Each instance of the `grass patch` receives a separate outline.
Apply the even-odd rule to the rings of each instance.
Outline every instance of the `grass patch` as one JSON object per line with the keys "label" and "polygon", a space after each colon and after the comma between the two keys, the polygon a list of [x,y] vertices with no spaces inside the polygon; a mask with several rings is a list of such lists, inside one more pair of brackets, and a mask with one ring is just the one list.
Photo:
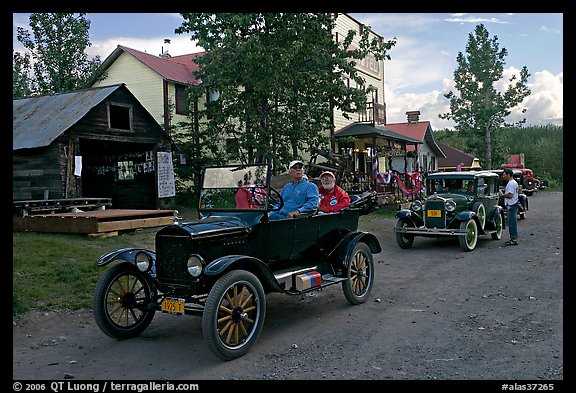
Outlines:
{"label": "grass patch", "polygon": [[139,231],[122,233],[116,237],[100,239],[92,239],[82,234],[63,234],[24,232],[13,232],[13,272],[12,277],[13,313],[15,317],[32,310],[44,311],[59,309],[74,310],[91,308],[94,287],[106,268],[97,267],[95,261],[102,255],[117,248],[128,247],[142,247],[154,250],[154,236],[159,228],[149,228]]}

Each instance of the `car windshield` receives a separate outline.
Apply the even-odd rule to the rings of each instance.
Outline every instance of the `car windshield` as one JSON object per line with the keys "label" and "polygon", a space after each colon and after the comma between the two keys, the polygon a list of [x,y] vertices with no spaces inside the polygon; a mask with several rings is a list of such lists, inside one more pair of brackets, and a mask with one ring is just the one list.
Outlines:
{"label": "car windshield", "polygon": [[203,181],[199,204],[199,209],[233,210],[244,209],[253,209],[262,210],[266,208],[266,191],[269,179],[269,167],[266,165],[253,165],[249,166],[235,166],[209,167],[204,169]]}
{"label": "car windshield", "polygon": [[428,195],[431,195],[435,193],[454,193],[467,194],[471,195],[474,194],[474,179],[436,178],[433,179],[429,179],[427,187]]}

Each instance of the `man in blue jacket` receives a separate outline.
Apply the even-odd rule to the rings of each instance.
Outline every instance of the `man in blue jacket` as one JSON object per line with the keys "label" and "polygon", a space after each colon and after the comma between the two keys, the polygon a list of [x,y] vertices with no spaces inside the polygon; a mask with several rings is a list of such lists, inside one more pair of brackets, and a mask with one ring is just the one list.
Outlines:
{"label": "man in blue jacket", "polygon": [[293,218],[299,213],[314,212],[318,209],[319,201],[319,195],[317,186],[312,182],[303,179],[304,173],[304,165],[302,161],[298,160],[292,160],[288,166],[290,178],[293,180],[282,187],[280,193],[285,204],[280,211],[274,211],[269,213],[269,220],[275,220]]}

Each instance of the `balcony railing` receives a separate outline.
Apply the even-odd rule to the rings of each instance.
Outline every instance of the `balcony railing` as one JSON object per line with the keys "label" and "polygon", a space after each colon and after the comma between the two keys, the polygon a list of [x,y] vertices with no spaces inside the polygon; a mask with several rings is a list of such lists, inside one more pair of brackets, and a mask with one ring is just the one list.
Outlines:
{"label": "balcony railing", "polygon": [[387,105],[373,102],[368,102],[366,107],[358,111],[358,122],[370,122],[376,124],[386,124],[386,106]]}

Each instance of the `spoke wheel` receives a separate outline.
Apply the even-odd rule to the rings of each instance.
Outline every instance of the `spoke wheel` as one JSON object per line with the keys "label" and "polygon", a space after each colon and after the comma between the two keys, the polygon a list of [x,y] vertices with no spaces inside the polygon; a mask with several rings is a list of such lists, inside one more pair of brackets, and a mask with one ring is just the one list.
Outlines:
{"label": "spoke wheel", "polygon": [[[398,244],[400,248],[405,249],[412,247],[414,240],[414,235],[406,234],[396,231],[395,235],[396,235],[397,244]],[[409,222],[405,220],[398,220],[396,224],[396,230],[402,229],[404,227],[411,227],[411,226]]]}
{"label": "spoke wheel", "polygon": [[347,280],[342,282],[342,286],[344,294],[348,302],[353,305],[364,303],[367,299],[372,289],[374,277],[374,269],[373,256],[369,247],[364,243],[358,243],[354,248],[350,258],[347,264]]}
{"label": "spoke wheel", "polygon": [[148,306],[157,295],[146,275],[127,262],[114,266],[107,270],[96,285],[93,301],[93,313],[97,324],[104,333],[113,338],[122,339],[138,336],[149,326],[155,314],[155,309]]}
{"label": "spoke wheel", "polygon": [[497,214],[496,223],[496,231],[491,233],[491,238],[494,240],[500,240],[502,236],[503,232],[503,223],[504,221],[502,217],[502,214]]}
{"label": "spoke wheel", "polygon": [[212,352],[223,360],[231,360],[244,355],[258,338],[263,326],[266,309],[265,293],[259,280],[254,274],[243,270],[234,270],[219,278],[211,290],[206,301],[202,323],[203,335]]}
{"label": "spoke wheel", "polygon": [[476,222],[474,219],[471,219],[466,221],[462,221],[460,225],[460,230],[466,232],[463,234],[458,236],[461,247],[464,251],[472,251],[476,246],[478,238],[478,230]]}

